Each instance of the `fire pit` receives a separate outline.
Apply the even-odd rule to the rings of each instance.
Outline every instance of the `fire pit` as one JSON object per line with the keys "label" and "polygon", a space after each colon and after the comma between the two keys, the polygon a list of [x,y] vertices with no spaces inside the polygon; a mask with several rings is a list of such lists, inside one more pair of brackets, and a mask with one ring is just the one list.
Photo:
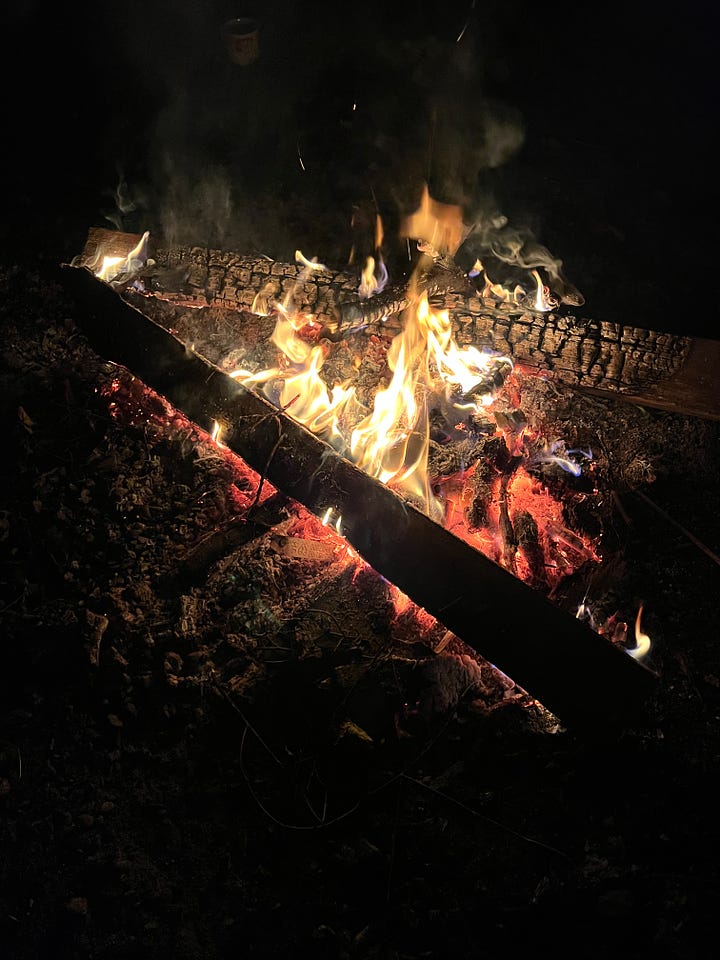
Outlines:
{"label": "fire pit", "polygon": [[[607,434],[594,429],[603,451],[596,456],[588,443],[589,400],[566,385],[588,387],[596,394],[636,397],[639,390],[655,405],[707,404],[703,389],[689,394],[683,385],[702,350],[688,339],[587,323],[553,313],[552,295],[534,270],[535,292],[506,291],[485,278],[481,288],[469,286],[482,267],[464,275],[427,240],[420,244],[422,263],[407,283],[382,289],[387,279],[370,259],[360,277],[330,270],[298,253],[298,266],[197,249],[156,250],[148,260],[148,239],[91,231],[82,258],[66,275],[103,323],[89,319],[90,339],[107,355],[119,360],[245,460],[260,476],[253,506],[258,506],[268,480],[346,538],[344,563],[366,562],[407,594],[436,630],[435,650],[451,642],[473,648],[565,720],[585,724],[606,713],[626,721],[649,693],[653,673],[638,664],[652,643],[642,625],[642,599],[633,610],[606,609],[591,587],[603,562],[601,546],[613,493],[652,480],[652,456],[636,449],[630,457],[607,454]],[[397,404],[387,432],[366,442],[368,428],[377,428],[388,396]],[[323,547],[291,544],[290,552],[330,556],[329,540]],[[573,693],[573,679],[582,676],[595,693],[579,698]],[[120,270],[102,264],[113,243],[120,251]],[[571,425],[566,439],[557,433],[559,410]],[[419,393],[424,394],[422,413],[407,414]],[[106,278],[115,289],[92,278],[87,268]],[[612,687],[613,706],[598,707]],[[321,369],[337,384],[331,395]],[[482,354],[468,340],[490,344]],[[257,394],[264,387],[273,404]]]}

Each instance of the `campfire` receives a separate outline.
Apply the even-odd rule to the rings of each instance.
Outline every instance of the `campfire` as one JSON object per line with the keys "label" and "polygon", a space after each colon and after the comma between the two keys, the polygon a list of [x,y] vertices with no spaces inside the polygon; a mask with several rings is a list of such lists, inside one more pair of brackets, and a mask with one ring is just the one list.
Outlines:
{"label": "campfire", "polygon": [[[402,224],[412,258],[409,276],[394,279],[385,267],[379,218],[373,255],[352,269],[334,270],[298,251],[294,265],[198,248],[151,249],[150,237],[91,230],[83,253],[65,274],[88,308],[86,329],[94,346],[138,376],[148,389],[193,420],[206,438],[252,479],[240,512],[246,519],[277,497],[291,497],[297,506],[276,528],[279,550],[287,557],[339,564],[357,576],[379,576],[389,589],[397,624],[427,639],[431,649],[478,655],[563,720],[586,722],[599,708],[572,690],[580,674],[605,698],[612,690],[611,714],[629,715],[648,693],[654,675],[645,666],[652,642],[643,624],[643,598],[629,598],[610,608],[605,595],[605,543],[616,487],[652,480],[652,462],[609,450],[583,404],[589,396],[623,396],[672,409],[671,382],[687,369],[693,345],[689,340],[576,319],[565,310],[584,301],[551,259],[531,260],[517,248],[505,259],[522,278],[512,286],[494,278],[484,259],[463,270],[454,258],[467,233],[459,210],[434,201],[425,189],[419,209]],[[197,547],[200,556],[228,540],[225,530]],[[118,406],[127,400],[127,382],[114,380]],[[487,253],[498,260],[497,243]]]}

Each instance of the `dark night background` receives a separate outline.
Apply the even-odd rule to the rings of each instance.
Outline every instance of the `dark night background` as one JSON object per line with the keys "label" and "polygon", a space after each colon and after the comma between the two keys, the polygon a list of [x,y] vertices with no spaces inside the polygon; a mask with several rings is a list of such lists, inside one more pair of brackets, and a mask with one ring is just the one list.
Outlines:
{"label": "dark night background", "polygon": [[[563,263],[566,274],[586,296],[586,315],[674,332],[714,336],[714,321],[700,305],[701,293],[713,288],[716,219],[714,38],[710,4],[660,5],[605,3],[596,7],[499,2],[321,4],[204,2],[43,5],[25,0],[6,12],[13,47],[22,51],[22,66],[6,78],[5,149],[10,210],[4,222],[9,241],[30,246],[55,242],[66,257],[80,251],[88,225],[120,226],[289,259],[295,248],[340,265],[349,248],[348,227],[353,207],[377,204],[385,222],[390,258],[397,217],[415,206],[424,179],[437,199],[462,203],[468,223],[483,213],[503,213],[513,228],[527,229]],[[261,59],[246,69],[227,62],[219,26],[240,12],[256,16],[260,26]]]}

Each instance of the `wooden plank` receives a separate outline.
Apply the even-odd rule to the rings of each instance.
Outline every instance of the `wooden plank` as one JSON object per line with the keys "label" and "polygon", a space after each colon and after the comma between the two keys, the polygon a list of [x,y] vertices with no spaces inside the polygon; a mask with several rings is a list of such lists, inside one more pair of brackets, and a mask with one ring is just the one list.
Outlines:
{"label": "wooden plank", "polygon": [[222,424],[224,443],[282,492],[296,500],[320,517],[329,506],[342,516],[343,534],[354,549],[374,568],[490,662],[496,665],[568,725],[600,733],[637,720],[657,678],[647,668],[420,512],[395,493],[336,454],[333,449],[261,397],[240,385],[124,300],[109,285],[96,279],[87,269],[64,265],[61,276],[78,303],[78,325],[84,330],[92,347],[107,359],[123,365],[207,431],[215,420]]}

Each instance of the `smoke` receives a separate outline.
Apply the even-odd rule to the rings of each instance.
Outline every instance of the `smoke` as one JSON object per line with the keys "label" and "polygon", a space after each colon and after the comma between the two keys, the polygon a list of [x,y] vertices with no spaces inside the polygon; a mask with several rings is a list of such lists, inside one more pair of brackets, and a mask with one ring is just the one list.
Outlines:
{"label": "smoke", "polygon": [[442,16],[415,3],[388,5],[370,0],[361,9],[340,7],[315,18],[303,6],[277,0],[265,4],[260,19],[260,59],[248,69],[230,64],[222,42],[222,24],[229,11],[195,0],[139,6],[139,0],[131,0],[113,35],[115,69],[122,78],[121,117],[113,123],[105,153],[124,166],[123,188],[116,193],[116,223],[161,234],[166,243],[230,244],[244,252],[259,251],[280,258],[298,246],[333,262],[348,257],[347,227],[354,207],[370,207],[369,223],[379,211],[386,228],[386,253],[406,256],[398,225],[417,208],[425,184],[436,201],[461,206],[469,223],[476,223],[473,240],[485,253],[519,266],[527,262],[559,276],[562,264],[523,230],[492,232],[498,217],[477,217],[478,206],[492,204],[492,177],[522,152],[527,132],[520,112],[496,94],[498,53],[507,45],[474,2],[449,3]]}
{"label": "smoke", "polygon": [[160,224],[163,241],[170,246],[197,243],[210,247],[222,247],[230,231],[233,215],[232,188],[225,170],[217,168],[208,170],[201,179],[194,179],[184,173],[173,173],[168,178],[159,211]]}
{"label": "smoke", "polygon": [[[563,260],[553,255],[546,246],[540,243],[530,228],[526,226],[511,226],[503,214],[487,207],[476,210],[475,218],[458,260],[466,268],[476,260],[480,260],[488,276],[495,282],[512,287],[517,280],[522,281],[522,274],[534,269],[545,271],[551,288],[564,304],[580,307],[584,302],[584,297],[565,275],[563,269]],[[515,276],[513,271],[520,271],[520,275]],[[512,269],[503,271],[503,265]]]}

